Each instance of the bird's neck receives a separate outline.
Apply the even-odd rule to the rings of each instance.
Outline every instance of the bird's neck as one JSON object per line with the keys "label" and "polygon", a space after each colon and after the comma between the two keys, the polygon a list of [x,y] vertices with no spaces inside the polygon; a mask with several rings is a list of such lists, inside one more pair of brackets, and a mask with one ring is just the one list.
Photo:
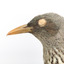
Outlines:
{"label": "bird's neck", "polygon": [[43,54],[44,58],[44,64],[64,64],[64,50],[63,49],[55,48],[51,49],[53,48],[47,50],[47,49],[44,48],[44,56]]}
{"label": "bird's neck", "polygon": [[[63,34],[61,30],[59,30],[58,33],[53,36],[47,35],[46,33],[44,34],[43,35],[41,31],[41,33],[39,32],[40,33],[35,32],[33,35],[38,39],[40,40],[43,46],[44,47],[48,48],[52,48],[57,47],[58,48],[63,47],[64,49],[64,35],[63,37],[64,33]],[[45,35],[46,35],[46,36],[45,37]]]}
{"label": "bird's neck", "polygon": [[64,64],[64,42],[61,32],[58,32],[56,35],[48,38],[49,37],[43,37],[42,34],[34,34],[41,42],[43,46],[43,52],[44,60],[45,64]]}

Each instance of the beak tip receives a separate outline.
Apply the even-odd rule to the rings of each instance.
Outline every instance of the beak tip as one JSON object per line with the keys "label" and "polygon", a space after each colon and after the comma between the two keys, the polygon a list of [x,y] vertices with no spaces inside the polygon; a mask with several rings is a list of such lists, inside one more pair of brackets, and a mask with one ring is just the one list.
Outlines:
{"label": "beak tip", "polygon": [[34,27],[27,27],[27,23],[26,25],[21,26],[14,29],[7,33],[7,36],[10,35],[18,34],[23,33],[31,32],[33,30],[30,30]]}
{"label": "beak tip", "polygon": [[9,34],[8,32],[6,36],[11,35],[10,31]]}
{"label": "beak tip", "polygon": [[6,36],[10,35],[9,32]]}

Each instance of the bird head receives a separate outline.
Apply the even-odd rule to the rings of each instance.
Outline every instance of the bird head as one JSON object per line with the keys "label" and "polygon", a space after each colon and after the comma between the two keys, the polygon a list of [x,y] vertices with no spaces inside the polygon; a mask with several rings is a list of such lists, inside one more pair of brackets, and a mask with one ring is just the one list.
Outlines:
{"label": "bird head", "polygon": [[[43,56],[45,60],[44,63],[47,64],[48,64],[47,61],[49,61],[51,58],[53,62],[54,61],[53,58],[56,58],[54,54],[56,54],[57,55],[60,50],[61,52],[61,48],[63,51],[64,47],[64,40],[63,36],[64,34],[64,30],[63,32],[64,28],[63,26],[64,24],[64,18],[54,13],[48,13],[46,14],[40,15],[33,18],[29,23],[14,29],[9,32],[8,35],[16,34],[23,33],[30,33],[37,37],[41,42],[43,45],[43,49],[44,53],[43,51],[44,55]],[[58,60],[58,57],[57,58]],[[57,64],[57,61],[56,62]]]}
{"label": "bird head", "polygon": [[57,17],[60,16],[52,13],[47,13],[49,14],[45,14],[34,17],[29,23],[16,28],[10,31],[7,35],[10,35],[24,33],[31,33],[35,35],[36,37],[39,33],[40,36],[40,33],[42,37],[46,37],[44,36],[48,37],[46,36],[50,37],[48,36],[53,36],[58,32],[60,25],[59,27],[60,23],[61,22],[59,22]]}
{"label": "bird head", "polygon": [[[57,40],[54,39],[58,38],[56,36],[58,33],[60,28],[61,22],[62,20],[60,19],[62,19],[61,16],[58,15],[54,13],[49,13],[41,15],[35,17],[27,24],[21,26],[14,29],[7,33],[9,34],[6,35],[10,35],[24,33],[31,33],[32,34],[39,39],[42,43],[45,42],[45,43],[50,45],[52,43],[53,44],[53,42]],[[55,43],[56,45],[56,42]],[[53,45],[52,45],[52,46],[53,46]]]}

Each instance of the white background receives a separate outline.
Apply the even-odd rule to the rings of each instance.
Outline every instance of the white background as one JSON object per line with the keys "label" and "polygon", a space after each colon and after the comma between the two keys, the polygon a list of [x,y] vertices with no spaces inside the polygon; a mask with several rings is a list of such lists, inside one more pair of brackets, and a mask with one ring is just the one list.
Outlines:
{"label": "white background", "polygon": [[61,15],[62,16],[64,16],[64,0],[0,0],[0,64],[43,64],[43,48],[39,40],[35,38],[32,34],[27,33],[25,34],[21,34],[9,36],[6,36],[6,35],[10,30],[19,26],[27,23],[35,16],[46,13],[51,12],[57,13]]}

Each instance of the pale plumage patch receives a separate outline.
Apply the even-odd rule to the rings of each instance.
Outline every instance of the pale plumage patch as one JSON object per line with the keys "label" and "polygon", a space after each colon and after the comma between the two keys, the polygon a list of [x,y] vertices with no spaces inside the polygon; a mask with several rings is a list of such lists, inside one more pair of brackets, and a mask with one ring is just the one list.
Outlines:
{"label": "pale plumage patch", "polygon": [[47,23],[45,19],[40,19],[38,22],[38,24],[40,27],[44,27],[46,24]]}
{"label": "pale plumage patch", "polygon": [[50,57],[48,61],[47,60],[47,64],[64,64],[64,58],[63,51],[62,53],[59,49],[55,48],[53,49],[55,50],[51,50],[49,51],[50,53]]}

